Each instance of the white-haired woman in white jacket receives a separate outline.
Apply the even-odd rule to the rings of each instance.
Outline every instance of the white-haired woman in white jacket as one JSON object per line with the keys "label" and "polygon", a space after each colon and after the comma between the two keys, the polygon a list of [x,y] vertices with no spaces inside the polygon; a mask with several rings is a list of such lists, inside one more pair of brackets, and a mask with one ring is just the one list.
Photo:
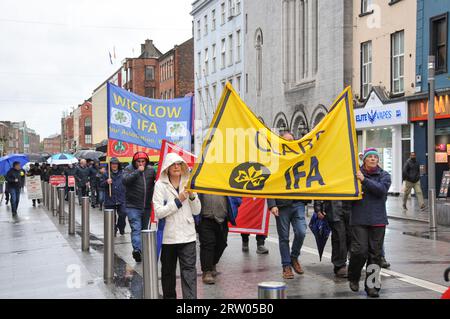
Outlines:
{"label": "white-haired woman in white jacket", "polygon": [[161,175],[155,185],[153,197],[153,205],[156,217],[159,220],[164,219],[165,224],[163,234],[161,257],[161,278],[163,293],[163,298],[176,298],[176,265],[178,259],[180,267],[183,299],[197,299],[197,293],[196,246],[196,234],[195,223],[193,215],[199,215],[201,208],[201,204],[196,194],[185,190],[185,186],[189,178],[189,169],[185,161],[178,154],[170,153],[166,155],[161,168]]}

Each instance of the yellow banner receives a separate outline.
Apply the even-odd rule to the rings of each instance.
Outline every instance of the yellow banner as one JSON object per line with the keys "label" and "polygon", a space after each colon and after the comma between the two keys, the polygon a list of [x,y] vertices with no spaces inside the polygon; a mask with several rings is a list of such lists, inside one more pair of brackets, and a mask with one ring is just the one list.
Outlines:
{"label": "yellow banner", "polygon": [[347,87],[336,100],[323,120],[305,136],[299,140],[287,141],[273,132],[262,123],[243,102],[229,83],[227,83],[202,148],[202,154],[195,166],[188,184],[191,190],[201,193],[249,197],[296,199],[309,199],[348,200],[361,199],[361,186],[356,177],[358,168],[357,146],[351,89]]}

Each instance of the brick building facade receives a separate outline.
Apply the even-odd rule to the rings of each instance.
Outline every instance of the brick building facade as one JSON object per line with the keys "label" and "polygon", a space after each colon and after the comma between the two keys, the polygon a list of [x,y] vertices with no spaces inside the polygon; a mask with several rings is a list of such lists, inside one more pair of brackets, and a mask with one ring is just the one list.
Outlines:
{"label": "brick building facade", "polygon": [[43,139],[43,146],[44,152],[46,152],[52,154],[56,154],[61,152],[61,135],[57,134],[59,135],[54,134],[56,135],[53,135]]}
{"label": "brick building facade", "polygon": [[38,153],[40,150],[40,136],[32,129],[27,126],[25,121],[18,122],[2,121],[0,123],[0,154],[23,153]]}

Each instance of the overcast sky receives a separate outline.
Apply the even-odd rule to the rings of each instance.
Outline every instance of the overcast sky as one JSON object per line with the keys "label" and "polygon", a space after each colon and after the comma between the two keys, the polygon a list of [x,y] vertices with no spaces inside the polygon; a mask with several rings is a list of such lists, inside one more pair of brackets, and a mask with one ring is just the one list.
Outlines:
{"label": "overcast sky", "polygon": [[[153,40],[158,49],[164,52],[192,37],[190,12],[192,0],[5,0],[0,0],[0,120],[18,121],[23,120],[43,138],[60,131],[60,118],[64,110],[69,111],[91,96],[92,91],[120,67],[120,62],[127,57],[134,57],[140,54],[140,46],[147,38]],[[111,66],[108,53],[113,52],[115,46],[116,58]]]}

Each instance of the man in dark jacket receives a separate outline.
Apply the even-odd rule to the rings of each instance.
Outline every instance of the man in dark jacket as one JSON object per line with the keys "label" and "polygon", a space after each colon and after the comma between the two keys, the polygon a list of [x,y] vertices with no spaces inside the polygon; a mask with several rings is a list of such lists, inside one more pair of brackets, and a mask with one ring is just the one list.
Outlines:
{"label": "man in dark jacket", "polygon": [[337,278],[347,278],[347,260],[350,249],[351,241],[351,235],[350,218],[352,205],[352,201],[338,201],[336,200],[332,201],[314,200],[314,210],[318,215],[320,219],[325,218],[328,222],[332,231],[331,239],[332,245],[332,253],[331,260],[334,266],[334,272]]}
{"label": "man in dark jacket", "polygon": [[65,195],[65,199],[68,200],[68,192],[70,191],[74,191],[75,189],[75,187],[69,187],[69,177],[71,177],[75,178],[76,172],[77,172],[77,168],[72,164],[69,164],[67,168],[66,168],[64,172],[66,177],[66,182]]}
{"label": "man in dark jacket", "polygon": [[90,186],[91,204],[91,208],[95,208],[98,203],[99,199],[98,180],[99,164],[97,161],[93,161],[91,166],[89,168],[89,182]]}
{"label": "man in dark jacket", "polygon": [[422,191],[420,183],[420,166],[416,159],[416,153],[411,151],[410,158],[406,162],[403,168],[403,179],[405,182],[405,187],[403,199],[403,209],[407,210],[406,204],[412,188],[414,188],[415,193],[418,199],[420,209],[424,210],[425,206]]}
{"label": "man in dark jacket", "polygon": [[[42,177],[41,177],[42,173],[41,169],[39,167],[39,163],[35,163],[30,165],[30,169],[28,172],[27,176],[40,176],[42,181]],[[32,204],[34,208],[36,205],[36,199],[32,199]],[[37,199],[38,204],[40,204],[41,200],[39,199]]]}
{"label": "man in dark jacket", "polygon": [[14,162],[12,168],[8,172],[6,176],[6,180],[8,183],[8,187],[11,199],[12,214],[13,218],[17,216],[17,210],[20,198],[21,184],[22,175],[24,175],[19,162]]}
{"label": "man in dark jacket", "polygon": [[155,179],[155,171],[149,164],[149,160],[148,155],[144,152],[136,152],[133,157],[132,164],[126,167],[123,174],[123,183],[126,189],[126,209],[129,222],[132,230],[131,235],[133,250],[133,257],[137,263],[141,261],[141,230],[149,227],[151,208],[151,203],[153,195]]}
{"label": "man in dark jacket", "polygon": [[[125,187],[123,183],[123,173],[121,169],[119,160],[116,158],[111,158],[110,163],[111,174],[110,177],[100,183],[105,189],[105,200],[104,205],[105,209],[114,209],[117,217],[116,220],[115,231],[116,235],[118,230],[122,236],[125,234],[126,219],[125,194]],[[111,186],[111,197],[109,190]]]}
{"label": "man in dark jacket", "polygon": [[[386,224],[388,225],[386,206],[387,195],[391,184],[391,179],[390,174],[378,166],[379,162],[379,155],[376,149],[370,148],[364,151],[363,161],[363,165],[357,173],[357,177],[362,185],[362,199],[357,201],[353,201],[350,222],[352,229],[352,236],[350,261],[348,269],[348,278],[351,290],[355,292],[359,290],[359,282],[364,265],[367,263],[367,270],[365,288],[367,295],[371,297],[378,297],[380,288],[379,277],[375,275],[378,282],[374,285],[368,281],[373,275],[376,269],[381,270],[382,262],[382,251],[384,240]],[[368,270],[372,267],[371,274]]]}
{"label": "man in dark jacket", "polygon": [[75,176],[77,188],[78,189],[79,205],[82,205],[82,197],[88,196],[89,179],[89,175],[90,171],[88,167],[85,159],[81,159],[80,161],[79,168],[78,166],[76,172]]}
{"label": "man in dark jacket", "polygon": [[[277,230],[279,238],[279,246],[281,258],[283,279],[293,279],[294,275],[292,269],[292,267],[297,274],[303,274],[304,272],[298,260],[305,236],[307,227],[305,214],[306,206],[306,202],[301,200],[273,199],[268,199],[267,201],[269,209],[276,219]],[[289,232],[291,223],[294,233],[294,238],[291,251],[289,245]],[[294,139],[292,134],[288,132],[285,132],[282,137],[290,142]]]}

